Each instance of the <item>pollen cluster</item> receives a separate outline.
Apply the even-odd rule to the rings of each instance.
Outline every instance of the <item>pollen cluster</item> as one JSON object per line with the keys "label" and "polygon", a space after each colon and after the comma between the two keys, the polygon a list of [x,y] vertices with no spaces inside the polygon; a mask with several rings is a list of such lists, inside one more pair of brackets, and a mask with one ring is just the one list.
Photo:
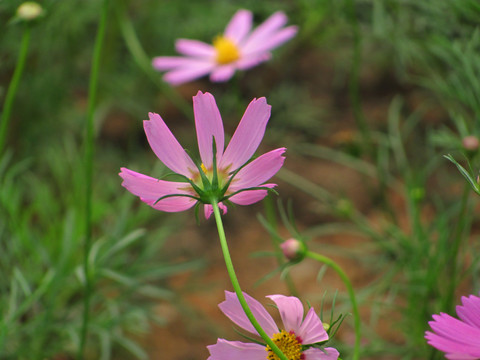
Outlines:
{"label": "pollen cluster", "polygon": [[227,64],[235,61],[240,58],[240,54],[239,50],[236,45],[233,41],[225,37],[220,36],[213,39],[213,45],[216,51],[216,60],[218,64]]}
{"label": "pollen cluster", "polygon": [[[289,360],[302,360],[305,358],[302,351],[302,346],[298,337],[292,332],[289,333],[283,330],[281,332],[273,335],[272,340],[279,348]],[[266,345],[266,351],[268,352],[267,359],[270,360],[279,360],[279,358],[273,351],[270,346]]]}

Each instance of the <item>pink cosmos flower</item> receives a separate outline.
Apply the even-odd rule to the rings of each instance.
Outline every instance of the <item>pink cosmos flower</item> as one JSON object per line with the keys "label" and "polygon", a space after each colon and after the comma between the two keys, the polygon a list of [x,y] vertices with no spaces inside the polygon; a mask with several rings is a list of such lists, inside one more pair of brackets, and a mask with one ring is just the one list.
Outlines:
{"label": "pink cosmos flower", "polygon": [[277,12],[270,16],[267,20],[252,31],[252,13],[247,10],[238,10],[227,26],[223,35],[215,38],[212,45],[196,40],[178,39],[175,44],[177,52],[185,56],[163,57],[155,57],[152,63],[154,68],[160,71],[168,71],[164,76],[164,80],[173,85],[178,85],[201,77],[210,73],[210,80],[214,82],[223,82],[229,80],[234,74],[236,70],[246,70],[270,59],[272,50],[294,37],[297,31],[297,26],[284,27],[288,20],[286,15],[281,12]]}
{"label": "pink cosmos flower", "polygon": [[[280,330],[273,319],[264,307],[255,299],[244,293],[247,302],[256,320],[271,339],[290,360],[338,360],[339,352],[332,347],[321,349],[312,345],[327,341],[329,337],[320,319],[311,307],[304,318],[303,305],[298,298],[279,295],[272,295],[268,296],[277,306],[284,326]],[[262,345],[257,343],[245,343],[237,341],[229,341],[222,339],[218,339],[217,343],[207,347],[210,353],[208,360],[245,360],[274,360],[278,359],[269,346]],[[246,316],[235,293],[225,291],[226,300],[219,305],[222,312],[238,326],[254,335],[258,334]]]}
{"label": "pink cosmos flower", "polygon": [[222,120],[214,98],[210,93],[199,92],[192,98],[201,164],[195,163],[178,142],[161,117],[154,113],[149,113],[149,120],[144,120],[144,129],[151,148],[160,160],[170,169],[185,181],[178,182],[159,180],[122,167],[119,175],[124,179],[122,185],[129,191],[140,198],[144,202],[158,210],[169,212],[177,212],[186,210],[197,204],[204,204],[205,217],[209,218],[213,210],[211,204],[214,199],[225,214],[228,210],[223,201],[228,201],[240,205],[248,205],[259,201],[265,197],[270,189],[277,185],[269,183],[265,184],[283,165],[285,148],[280,148],[266,153],[249,162],[262,140],[271,110],[264,97],[252,100],[245,112],[234,134],[224,151],[224,132]]}
{"label": "pink cosmos flower", "polygon": [[442,312],[440,315],[433,315],[434,321],[430,321],[429,324],[434,332],[427,331],[425,334],[428,344],[441,351],[446,353],[445,358],[452,360],[469,360],[480,359],[480,297],[470,295],[470,297],[461,297],[462,305],[455,307],[460,320]]}

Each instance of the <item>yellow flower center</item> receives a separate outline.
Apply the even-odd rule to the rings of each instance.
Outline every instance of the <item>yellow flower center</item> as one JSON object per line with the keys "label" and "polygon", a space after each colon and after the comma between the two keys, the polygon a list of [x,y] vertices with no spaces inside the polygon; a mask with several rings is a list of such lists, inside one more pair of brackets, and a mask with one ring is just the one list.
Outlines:
{"label": "yellow flower center", "polygon": [[239,50],[236,45],[233,41],[227,38],[222,36],[217,36],[213,41],[213,45],[216,51],[216,59],[217,63],[222,64],[227,64],[235,61],[240,58],[240,54]]}
{"label": "yellow flower center", "polygon": [[[301,360],[305,358],[302,351],[302,347],[301,343],[294,333],[289,333],[283,330],[281,332],[273,335],[272,340],[279,348],[289,360]],[[271,348],[267,344],[266,349],[267,353],[268,351],[267,360],[279,360],[279,357],[273,352]]]}

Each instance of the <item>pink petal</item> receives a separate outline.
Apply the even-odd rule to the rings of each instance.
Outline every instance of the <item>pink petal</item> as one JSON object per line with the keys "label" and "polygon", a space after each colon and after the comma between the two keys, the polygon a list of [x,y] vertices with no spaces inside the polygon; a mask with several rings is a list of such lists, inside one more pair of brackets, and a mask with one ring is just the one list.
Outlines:
{"label": "pink petal", "polygon": [[225,31],[224,36],[238,43],[242,41],[251,29],[252,25],[252,13],[247,10],[238,10],[234,15],[227,26]]}
{"label": "pink petal", "polygon": [[[257,202],[261,200],[268,195],[268,190],[247,190],[232,196],[228,199],[232,202],[239,205],[249,205]],[[273,188],[277,184],[262,184],[263,187]]]}
{"label": "pink petal", "polygon": [[286,148],[280,148],[264,154],[254,160],[239,171],[232,182],[229,188],[229,192],[231,193],[241,189],[259,186],[260,185],[275,175],[282,166],[286,157],[281,155],[285,152]]}
{"label": "pink petal", "polygon": [[434,321],[430,321],[429,324],[436,334],[444,338],[452,340],[462,344],[476,346],[479,352],[478,356],[480,356],[480,342],[477,340],[480,339],[480,329],[471,326],[445,313],[441,313],[440,315],[433,315]]}
{"label": "pink petal", "polygon": [[176,173],[184,175],[188,177],[192,177],[192,173],[196,173],[197,169],[194,163],[176,139],[160,116],[160,115],[153,113],[149,113],[149,120],[144,120],[144,129],[149,143],[156,156],[169,168]]}
{"label": "pink petal", "polygon": [[452,359],[472,359],[472,360],[480,358],[480,346],[477,344],[466,344],[462,342],[455,340],[448,339],[444,337],[427,331],[425,337],[427,340],[428,344],[443,352],[447,353],[447,358]]}
{"label": "pink petal", "polygon": [[246,360],[244,359],[253,360],[266,360],[266,354],[265,347],[261,345],[253,343],[244,343],[237,341],[229,341],[222,339],[218,339],[216,344],[207,346],[210,353],[210,357],[206,360]]}
{"label": "pink petal", "polygon": [[205,57],[212,58],[215,54],[215,50],[213,46],[209,44],[197,40],[183,39],[178,39],[175,43],[175,47],[178,53],[191,56],[198,57]]}
{"label": "pink petal", "polygon": [[[292,331],[298,336],[300,336],[298,332],[303,319],[304,311],[303,306],[301,302],[298,298],[291,296],[275,295],[271,295],[266,297],[274,301],[277,307],[284,325],[284,328],[287,332]],[[303,337],[302,342],[303,344]]]}
{"label": "pink petal", "polygon": [[246,70],[253,67],[258,65],[263,62],[267,61],[271,59],[271,53],[267,52],[263,52],[265,53],[257,53],[249,55],[242,56],[242,58],[237,61],[235,65],[240,70]]}
{"label": "pink petal", "polygon": [[157,202],[157,200],[163,196],[171,194],[190,194],[188,190],[191,184],[179,182],[173,182],[160,180],[141,174],[125,168],[121,168],[120,176],[123,178],[122,186],[123,186],[134,195],[139,196],[141,200],[156,209],[161,211],[172,212],[184,211],[192,207],[197,202],[194,199],[182,196],[166,198]]}
{"label": "pink petal", "polygon": [[[225,291],[226,300],[218,305],[219,307],[224,314],[234,323],[245,330],[253,334],[258,335],[258,333],[248,319],[235,293],[227,291]],[[279,332],[278,328],[270,315],[259,302],[247,294],[243,293],[248,304],[255,318],[260,325],[270,338],[274,334]]]}
{"label": "pink petal", "polygon": [[323,352],[321,349],[313,348],[308,349],[303,352],[305,356],[305,360],[337,360],[339,356],[339,352],[334,348],[328,347],[323,349]]}
{"label": "pink petal", "polygon": [[210,73],[215,66],[214,62],[207,61],[203,61],[197,60],[188,67],[179,67],[171,71],[166,73],[163,78],[164,80],[174,86],[182,84],[202,77]]}
{"label": "pink petal", "polygon": [[295,36],[298,30],[296,26],[290,26],[279,31],[273,34],[266,39],[264,38],[249,42],[247,47],[242,48],[242,53],[246,56],[253,54],[266,52],[271,50],[275,48],[288,41]]}
{"label": "pink petal", "polygon": [[302,340],[303,344],[312,344],[328,340],[328,335],[324,328],[322,323],[319,317],[315,312],[313,308],[310,308],[300,328],[296,333]]}
{"label": "pink petal", "polygon": [[287,16],[282,12],[276,12],[256,28],[251,34],[244,42],[241,49],[251,53],[250,47],[254,47],[264,41],[268,41],[268,40],[275,32],[286,24],[288,20]]}
{"label": "pink petal", "polygon": [[234,75],[235,71],[235,66],[234,66],[230,64],[229,65],[225,65],[221,66],[218,67],[213,70],[210,76],[210,80],[213,82],[224,82],[229,80]]}
{"label": "pink petal", "polygon": [[[206,219],[209,219],[213,212],[213,209],[212,205],[208,204],[204,204],[204,214]],[[228,208],[221,202],[219,203],[218,204],[219,208],[223,213],[224,216],[227,212]]]}
{"label": "pink petal", "polygon": [[267,104],[266,100],[263,96],[262,98],[253,100],[248,106],[235,132],[226,149],[221,162],[219,163],[221,168],[225,168],[230,166],[229,170],[232,171],[244,164],[251,158],[257,149],[264,135],[266,126],[271,114],[271,106]]}
{"label": "pink petal", "polygon": [[451,354],[446,354],[445,357],[446,358],[450,360],[478,360],[478,357],[475,357],[462,354],[453,353]]}
{"label": "pink petal", "polygon": [[475,296],[471,295],[468,297],[462,297],[462,302],[463,306],[457,306],[456,309],[458,316],[466,323],[479,329],[480,329],[480,297]]}
{"label": "pink petal", "polygon": [[224,131],[221,116],[213,96],[209,93],[204,93],[198,91],[197,95],[193,97],[193,102],[195,122],[196,127],[199,150],[202,162],[207,169],[211,169],[213,157],[213,137],[215,138],[217,153],[217,163],[220,163],[224,148]]}
{"label": "pink petal", "polygon": [[159,57],[155,57],[152,61],[152,65],[156,70],[163,71],[181,68],[187,68],[198,67],[198,63],[202,63],[202,65],[205,61],[201,59],[193,58],[189,57],[171,56],[161,56]]}

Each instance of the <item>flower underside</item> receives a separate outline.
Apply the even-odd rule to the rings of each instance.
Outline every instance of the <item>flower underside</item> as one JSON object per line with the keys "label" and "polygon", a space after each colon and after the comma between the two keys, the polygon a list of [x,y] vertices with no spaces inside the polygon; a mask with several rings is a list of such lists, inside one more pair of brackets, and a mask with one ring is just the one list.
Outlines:
{"label": "flower underside", "polygon": [[218,36],[213,41],[213,45],[215,49],[216,53],[216,59],[217,63],[222,65],[234,62],[240,58],[240,52],[236,44],[231,40],[226,37]]}
{"label": "flower underside", "polygon": [[246,163],[233,172],[228,172],[229,166],[225,169],[218,169],[216,165],[216,144],[213,140],[213,152],[214,156],[212,169],[207,169],[203,163],[197,166],[197,171],[193,173],[193,177],[189,178],[179,174],[176,175],[183,177],[186,181],[185,186],[182,190],[187,190],[191,194],[177,193],[169,194],[156,199],[155,204],[164,199],[177,196],[182,197],[187,197],[192,198],[203,204],[212,204],[212,201],[219,202],[225,201],[234,195],[245,191],[256,190],[264,190],[276,193],[273,189],[263,186],[250,187],[231,192],[228,191],[229,186],[235,181],[235,177],[240,170],[250,162]]}
{"label": "flower underside", "polygon": [[[190,180],[191,180],[202,189],[205,183],[202,181],[203,175],[211,182],[215,177],[213,168],[207,169],[203,163],[202,163],[197,171],[192,172],[193,176]],[[216,175],[219,187],[223,187],[228,181],[231,175],[228,173],[228,169],[220,169],[216,168]],[[200,171],[204,173],[202,174],[200,172]]]}
{"label": "flower underside", "polygon": [[[302,347],[300,339],[292,332],[287,332],[283,329],[281,332],[273,335],[272,340],[289,360],[301,360],[306,359],[302,351]],[[267,344],[266,349],[267,353],[268,353],[266,358],[269,360],[279,360],[279,358]]]}

